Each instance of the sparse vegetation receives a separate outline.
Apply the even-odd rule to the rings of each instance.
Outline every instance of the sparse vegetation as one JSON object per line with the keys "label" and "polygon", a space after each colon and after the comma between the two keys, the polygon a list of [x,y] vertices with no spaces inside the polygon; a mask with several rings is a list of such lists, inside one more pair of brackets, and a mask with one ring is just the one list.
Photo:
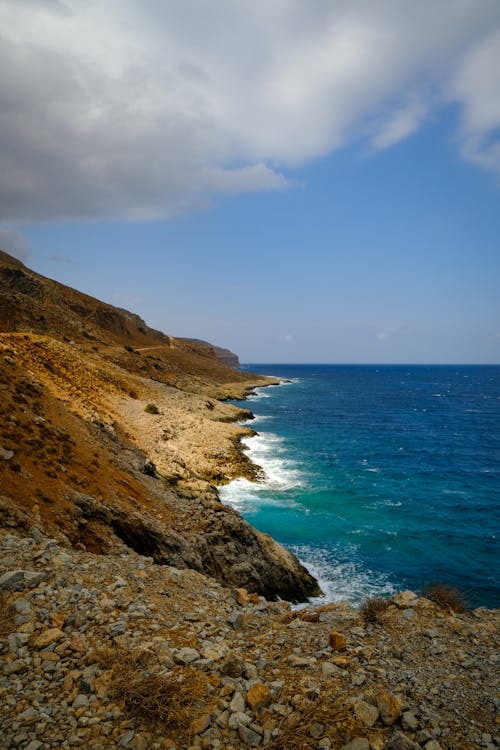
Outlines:
{"label": "sparse vegetation", "polygon": [[424,597],[432,601],[442,608],[451,610],[458,613],[462,613],[467,612],[470,608],[466,595],[456,588],[444,583],[434,582],[425,586],[422,593]]}
{"label": "sparse vegetation", "polygon": [[383,597],[370,597],[363,602],[360,608],[361,613],[366,623],[380,623],[381,615],[386,611],[390,604],[389,600]]}
{"label": "sparse vegetation", "polygon": [[[321,738],[328,738],[334,747],[340,747],[353,732],[355,725],[352,709],[338,696],[325,693],[313,699],[303,698],[296,707],[294,712],[284,719],[279,726],[279,736],[264,746],[266,750],[315,750]],[[294,690],[303,695],[302,686],[294,686]]]}
{"label": "sparse vegetation", "polygon": [[148,403],[145,408],[144,411],[149,414],[158,414],[159,412],[157,405],[152,403]]}
{"label": "sparse vegetation", "polygon": [[114,698],[122,703],[128,715],[147,726],[153,724],[176,735],[179,739],[188,737],[192,723],[206,708],[207,678],[203,673],[191,667],[177,667],[166,675],[155,672],[156,658],[150,651],[139,649],[130,652],[120,648],[107,648],[94,651],[91,658],[99,663],[103,668],[113,670],[112,693]]}

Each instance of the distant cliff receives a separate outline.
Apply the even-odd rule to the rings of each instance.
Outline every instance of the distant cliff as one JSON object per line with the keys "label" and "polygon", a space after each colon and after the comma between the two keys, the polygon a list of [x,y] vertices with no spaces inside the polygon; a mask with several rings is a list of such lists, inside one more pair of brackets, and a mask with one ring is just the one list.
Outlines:
{"label": "distant cliff", "polygon": [[214,345],[202,340],[189,338],[182,338],[177,340],[179,340],[199,347],[202,351],[206,349],[208,354],[215,357],[225,365],[232,368],[239,368],[240,366],[239,357],[234,353],[228,349]]}

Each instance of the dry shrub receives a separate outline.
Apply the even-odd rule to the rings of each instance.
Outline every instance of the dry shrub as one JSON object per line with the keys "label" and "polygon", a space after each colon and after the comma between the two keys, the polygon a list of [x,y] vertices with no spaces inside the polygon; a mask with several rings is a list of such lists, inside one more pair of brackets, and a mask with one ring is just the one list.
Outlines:
{"label": "dry shrub", "polygon": [[450,585],[441,583],[432,583],[425,586],[422,593],[424,597],[432,601],[442,608],[451,610],[458,613],[466,613],[470,608],[465,594]]}
{"label": "dry shrub", "polygon": [[[325,693],[312,700],[304,698],[300,705],[295,708],[294,712],[284,719],[279,726],[279,735],[264,746],[266,750],[316,750],[321,738],[328,738],[334,747],[338,747],[351,737],[356,726],[352,710],[349,706],[344,703],[338,695],[330,695]],[[320,737],[311,737],[311,730],[319,725],[323,727]],[[302,688],[295,686],[294,691],[300,693]]]}
{"label": "dry shrub", "polygon": [[154,725],[180,738],[187,737],[191,725],[194,719],[207,709],[205,701],[207,689],[207,678],[193,667],[177,667],[165,674],[159,673],[155,655],[148,651],[139,649],[129,652],[124,649],[114,648],[94,650],[91,659],[96,661],[105,669],[111,669],[113,673],[112,685],[110,697],[122,703],[127,713],[146,726]]}
{"label": "dry shrub", "polygon": [[360,607],[360,611],[366,623],[379,623],[381,619],[381,615],[387,610],[390,605],[389,600],[383,597],[370,597],[365,600]]}

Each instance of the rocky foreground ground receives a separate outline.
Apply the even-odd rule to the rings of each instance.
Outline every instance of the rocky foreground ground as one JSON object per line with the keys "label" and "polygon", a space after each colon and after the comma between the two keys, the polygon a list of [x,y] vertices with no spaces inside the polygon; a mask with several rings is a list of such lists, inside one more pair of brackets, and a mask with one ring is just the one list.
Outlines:
{"label": "rocky foreground ground", "polygon": [[27,536],[3,531],[0,576],[1,610],[0,747],[44,750],[74,747],[167,750],[196,747],[226,750],[248,747],[363,750],[467,750],[500,747],[499,727],[498,654],[499,611],[479,610],[458,614],[407,591],[393,596],[387,608],[368,622],[364,614],[347,603],[294,611],[287,602],[270,602],[245,590],[226,587],[197,571],[160,565],[124,546],[109,555],[97,555],[62,546],[33,527]]}

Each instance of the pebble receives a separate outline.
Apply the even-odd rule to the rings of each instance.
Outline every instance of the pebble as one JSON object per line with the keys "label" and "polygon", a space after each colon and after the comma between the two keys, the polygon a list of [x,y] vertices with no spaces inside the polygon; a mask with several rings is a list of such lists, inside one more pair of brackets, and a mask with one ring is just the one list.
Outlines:
{"label": "pebble", "polygon": [[[345,604],[290,620],[290,610],[240,592],[240,609],[235,611],[235,593],[193,571],[157,566],[135,554],[96,556],[80,551],[68,551],[39,532],[24,539],[0,531],[3,543],[0,578],[11,608],[13,627],[0,641],[1,654],[0,691],[3,703],[0,730],[6,738],[5,748],[39,750],[78,748],[148,750],[185,750],[191,745],[212,750],[264,746],[277,740],[283,720],[321,697],[343,693],[366,737],[355,737],[343,747],[349,750],[437,750],[452,746],[495,748],[494,677],[498,665],[493,649],[499,617],[497,612],[482,611],[474,616],[442,614],[432,604],[423,606],[417,596],[400,596],[398,608],[390,608],[383,625],[365,624],[358,611]],[[129,654],[144,653],[135,674],[180,679],[191,670],[207,682],[208,690],[184,740],[169,737],[152,726],[139,727],[114,696],[116,674],[111,665],[92,660],[95,647],[118,653],[125,668]],[[331,750],[327,724],[313,718],[307,731],[316,749]],[[476,725],[457,720],[457,711],[465,711],[473,704]]]}

